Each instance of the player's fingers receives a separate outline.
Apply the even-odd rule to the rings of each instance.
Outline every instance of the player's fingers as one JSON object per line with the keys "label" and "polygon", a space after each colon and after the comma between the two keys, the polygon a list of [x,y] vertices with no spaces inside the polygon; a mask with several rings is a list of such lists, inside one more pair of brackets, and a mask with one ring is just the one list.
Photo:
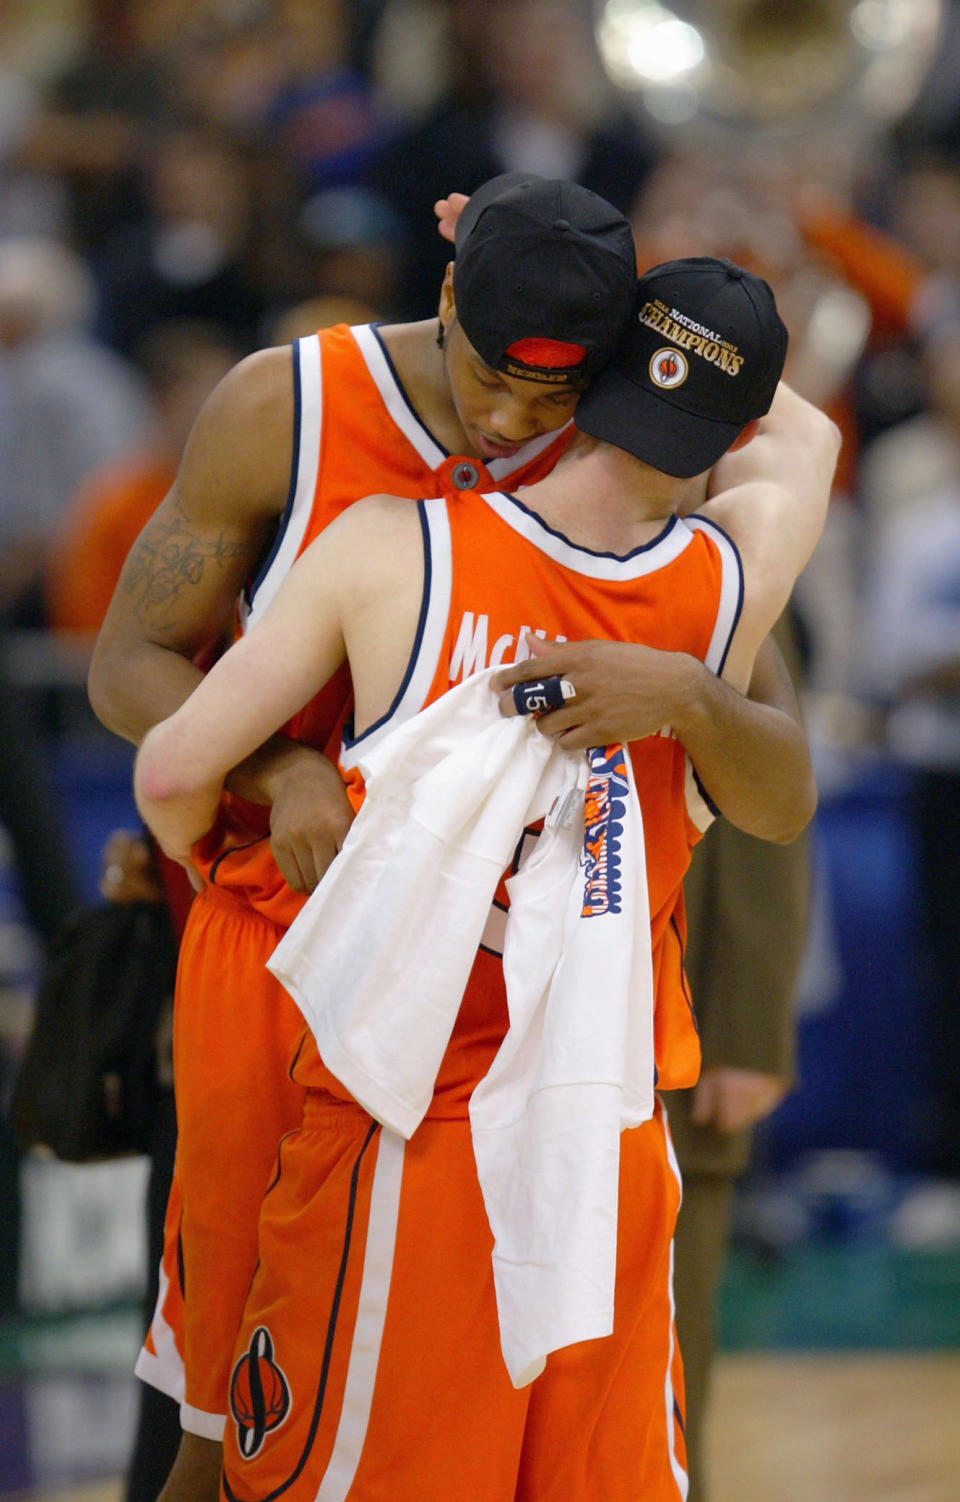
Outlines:
{"label": "player's fingers", "polygon": [[305,876],[309,883],[308,889],[312,891],[319,883],[339,851],[340,845],[336,840],[325,834],[321,839],[315,839],[311,844],[308,860],[302,863]]}
{"label": "player's fingers", "polygon": [[514,717],[519,713],[511,690],[508,689],[498,694],[498,704],[499,712],[502,717]]}
{"label": "player's fingers", "polygon": [[311,892],[315,889],[338,853],[342,843],[330,830],[325,829],[320,833],[316,833],[304,838],[299,844],[297,850],[297,861],[303,885],[297,889]]}
{"label": "player's fingers", "polygon": [[272,845],[272,852],[279,870],[285,881],[293,890],[305,892],[310,890],[305,881],[297,852],[290,844],[276,844]]}
{"label": "player's fingers", "polygon": [[553,734],[554,738],[561,749],[568,751],[586,750],[594,746],[609,744],[616,739],[599,734],[595,729],[587,725],[575,724],[567,728],[555,727],[552,731],[549,722],[555,717],[547,716],[545,724],[541,722],[537,727],[547,734]]}
{"label": "player's fingers", "polygon": [[491,678],[491,686],[495,692],[499,693],[520,683],[532,680],[540,676],[570,677],[570,681],[574,681],[575,676],[572,670],[571,654],[564,651],[563,646],[551,646],[548,650],[538,654],[535,661],[528,657],[501,669]]}
{"label": "player's fingers", "polygon": [[466,194],[452,193],[446,197],[437,200],[434,205],[434,211],[438,221],[437,228],[442,237],[454,244],[455,239],[456,224],[463,206],[467,202]]}

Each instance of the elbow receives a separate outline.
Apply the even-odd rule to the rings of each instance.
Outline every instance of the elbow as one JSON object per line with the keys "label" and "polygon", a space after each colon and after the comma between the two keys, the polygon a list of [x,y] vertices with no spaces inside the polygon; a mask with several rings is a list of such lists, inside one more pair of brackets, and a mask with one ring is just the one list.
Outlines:
{"label": "elbow", "polygon": [[738,810],[720,805],[720,813],[742,832],[765,842],[781,845],[790,845],[799,837],[811,822],[817,807],[818,793],[811,769],[808,777],[794,780],[789,792],[779,791],[776,797],[769,797],[761,808],[753,804],[749,810]]}
{"label": "elbow", "polygon": [[115,686],[120,678],[108,652],[98,640],[93,653],[87,677],[87,696],[92,709],[98,720],[109,730],[128,739],[134,739],[125,723]]}
{"label": "elbow", "polygon": [[202,783],[194,771],[197,763],[191,757],[179,754],[167,730],[168,722],[162,722],[147,733],[137,754],[134,770],[134,792],[139,807],[158,807],[188,800],[201,791]]}
{"label": "elbow", "polygon": [[151,731],[144,740],[137,755],[134,768],[134,792],[137,804],[143,810],[148,806],[158,806],[171,801],[180,791],[163,754],[156,744],[156,739]]}
{"label": "elbow", "polygon": [[818,788],[811,772],[803,789],[799,791],[782,810],[780,819],[772,830],[764,833],[764,837],[773,843],[784,845],[792,844],[809,825],[815,814],[818,802]]}
{"label": "elbow", "polygon": [[118,721],[110,693],[105,683],[91,671],[87,684],[87,694],[90,705],[97,719],[108,729],[116,733],[120,733]]}

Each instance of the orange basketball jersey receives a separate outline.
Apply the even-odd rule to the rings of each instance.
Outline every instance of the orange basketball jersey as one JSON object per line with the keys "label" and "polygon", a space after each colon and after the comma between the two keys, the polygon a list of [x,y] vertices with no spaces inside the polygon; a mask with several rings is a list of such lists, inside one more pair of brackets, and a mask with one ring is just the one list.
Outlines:
{"label": "orange basketball jersey", "polygon": [[[450,1495],[451,1466],[467,1457],[471,1496],[491,1502],[593,1502],[593,1498],[670,1500],[686,1495],[681,1373],[673,1333],[671,1244],[680,1187],[660,1114],[621,1136],[616,1311],[612,1335],[555,1350],[536,1381],[517,1392],[509,1383],[500,1348],[491,1265],[491,1235],[478,1185],[468,1117],[469,1097],[500,1045],[509,1021],[495,924],[506,895],[502,889],[471,974],[426,1117],[408,1142],[370,1120],[323,1064],[307,1031],[291,1073],[307,1089],[302,1128],[287,1138],[261,1209],[259,1254],[234,1353],[224,1454],[224,1492],[229,1502],[280,1496],[364,1502],[414,1496],[433,1502]],[[343,750],[344,765],[353,767],[365,749],[472,672],[515,659],[526,626],[553,636],[609,638],[691,653],[719,672],[739,613],[742,577],[735,547],[704,519],[671,520],[653,541],[622,558],[573,546],[507,492],[428,499],[420,504],[426,567],[418,632],[402,683],[387,714]],[[661,1084],[686,1085],[696,1078],[699,1053],[693,1017],[683,989],[680,884],[692,845],[710,816],[680,745],[667,728],[630,747],[644,827],[654,961],[656,1067]],[[607,826],[607,862],[616,859],[616,830]],[[450,1380],[468,1351],[468,1381]]]}
{"label": "orange basketball jersey", "polygon": [[[266,960],[306,898],[287,887],[270,853],[267,810],[226,795],[217,825],[194,852],[208,882],[192,905],[180,953],[173,1024],[179,1148],[166,1225],[161,1290],[154,1321],[137,1366],[138,1375],[180,1401],[183,1427],[206,1438],[220,1439],[226,1407],[231,1349],[257,1255],[257,1214],[281,1137],[300,1122],[304,1090],[288,1078],[288,1065],[303,1024],[296,1007],[266,968]],[[527,483],[548,471],[569,442],[570,428],[535,439],[507,460],[481,461],[447,453],[416,415],[375,326],[340,326],[296,342],[293,347],[295,416],[290,494],[272,545],[241,603],[239,629],[245,629],[261,617],[295,559],[322,529],[352,502],[369,493],[436,497],[480,484]],[[349,700],[349,677],[343,671],[286,727],[294,737],[325,749]]]}
{"label": "orange basketball jersey", "polygon": [[[263,615],[294,561],[325,526],[357,499],[374,492],[418,499],[508,483],[513,486],[528,485],[550,471],[570,440],[571,426],[532,440],[510,458],[489,461],[449,454],[414,412],[376,325],[337,326],[293,343],[294,451],[289,497],[268,553],[239,604],[239,628],[244,632]],[[268,811],[226,794],[221,821],[197,850],[198,864],[210,881],[237,894],[275,921],[287,924],[304,901],[286,888],[268,851]],[[350,697],[348,674],[343,670],[286,727],[287,734],[325,750]]]}
{"label": "orange basketball jersey", "polygon": [[[516,496],[502,491],[425,500],[420,505],[426,563],[424,597],[417,636],[403,682],[387,714],[357,739],[344,741],[342,764],[351,768],[363,750],[471,673],[515,660],[528,628],[553,638],[635,641],[660,649],[689,653],[720,674],[742,603],[742,572],[735,544],[704,517],[671,518],[654,540],[622,557],[578,547],[549,527]],[[699,1044],[682,968],[685,933],[681,885],[692,847],[713,816],[683,747],[668,727],[629,746],[644,826],[653,954],[657,1080],[662,1089],[693,1084],[699,1070]],[[506,1030],[507,1014],[500,959],[506,892],[502,884],[438,1079],[431,1116],[464,1116],[472,1088],[486,1071]],[[342,1096],[344,1091],[323,1066],[309,1037],[305,1039],[293,1073],[298,1082]]]}

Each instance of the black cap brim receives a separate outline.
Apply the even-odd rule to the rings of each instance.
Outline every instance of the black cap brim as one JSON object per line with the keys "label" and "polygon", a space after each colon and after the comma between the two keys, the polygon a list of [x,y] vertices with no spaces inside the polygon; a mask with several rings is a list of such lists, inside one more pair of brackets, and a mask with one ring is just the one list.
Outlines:
{"label": "black cap brim", "polygon": [[676,478],[690,478],[711,468],[741,433],[744,425],[724,422],[691,414],[611,368],[607,368],[598,374],[580,400],[574,415],[575,426],[584,433],[623,449],[661,472]]}

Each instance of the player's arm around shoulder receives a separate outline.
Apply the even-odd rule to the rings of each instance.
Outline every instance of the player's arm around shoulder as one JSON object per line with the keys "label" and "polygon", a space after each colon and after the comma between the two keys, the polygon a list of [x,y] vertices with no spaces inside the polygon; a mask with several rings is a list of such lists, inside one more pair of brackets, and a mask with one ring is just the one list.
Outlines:
{"label": "player's arm around shoulder", "polygon": [[237,596],[259,559],[288,493],[293,447],[294,411],[292,360],[289,348],[274,348],[246,357],[225,376],[204,404],[189,436],[174,485],[136,540],[126,561],[96,645],[88,687],[94,710],[107,726],[137,743],[149,727],[180,704],[200,677],[190,659],[231,627]]}
{"label": "player's arm around shoulder", "polygon": [[422,549],[417,511],[412,502],[376,496],[360,500],[329,525],[310,545],[293,566],[261,620],[222,656],[175,712],[153,727],[144,738],[135,766],[135,791],[140,810],[165,850],[180,861],[212,824],[226,774],[271,736],[324,685],[349,654],[358,692],[370,676],[376,682],[395,649],[398,591],[413,601],[415,588],[406,582]]}
{"label": "player's arm around shoulder", "polygon": [[724,529],[737,545],[744,571],[744,600],[742,614],[723,676],[743,690],[749,681],[757,649],[786,605],[797,577],[811,556],[824,528],[840,443],[839,429],[827,416],[781,383],[769,413],[761,420],[757,434],[747,444],[724,455],[711,476],[709,499],[700,511]]}
{"label": "player's arm around shoulder", "polygon": [[772,843],[791,843],[808,823],[816,808],[817,792],[810,752],[795,693],[781,654],[771,636],[760,643],[744,693],[706,669],[696,658],[681,658],[688,669],[691,692],[677,704],[671,722],[713,804],[738,829]]}

